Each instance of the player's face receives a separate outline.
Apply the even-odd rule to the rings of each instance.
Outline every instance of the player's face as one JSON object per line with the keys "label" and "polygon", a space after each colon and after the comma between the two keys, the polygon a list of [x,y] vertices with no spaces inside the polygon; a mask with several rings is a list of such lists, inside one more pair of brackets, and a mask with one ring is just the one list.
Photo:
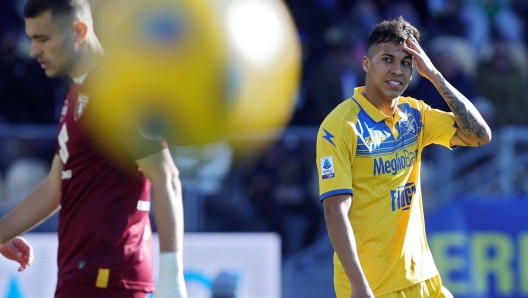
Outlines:
{"label": "player's face", "polygon": [[26,34],[31,40],[30,56],[37,59],[45,73],[49,78],[71,73],[73,70],[77,60],[77,47],[75,41],[74,31],[66,25],[60,25],[63,23],[53,19],[51,12],[48,11],[35,18],[25,18]]}
{"label": "player's face", "polygon": [[403,50],[402,45],[392,42],[387,43],[382,43],[377,45],[373,45],[369,50],[369,54],[363,58],[363,67],[367,74],[366,81],[367,88],[380,100],[384,100],[391,101],[400,96],[407,87],[411,79],[413,66],[412,63],[412,56]]}

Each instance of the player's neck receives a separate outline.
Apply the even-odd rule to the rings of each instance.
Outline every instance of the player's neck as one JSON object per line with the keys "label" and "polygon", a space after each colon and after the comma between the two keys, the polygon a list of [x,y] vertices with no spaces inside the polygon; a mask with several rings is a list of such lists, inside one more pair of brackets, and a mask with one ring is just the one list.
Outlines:
{"label": "player's neck", "polygon": [[72,71],[69,73],[70,77],[75,78],[80,77],[88,73],[97,65],[103,54],[103,50],[97,38],[89,40],[85,43],[83,48],[82,48],[78,58]]}
{"label": "player's neck", "polygon": [[388,116],[393,116],[397,108],[397,105],[399,101],[399,97],[393,98],[388,98],[384,95],[378,92],[371,90],[366,87],[362,92],[363,96],[379,110],[383,113]]}

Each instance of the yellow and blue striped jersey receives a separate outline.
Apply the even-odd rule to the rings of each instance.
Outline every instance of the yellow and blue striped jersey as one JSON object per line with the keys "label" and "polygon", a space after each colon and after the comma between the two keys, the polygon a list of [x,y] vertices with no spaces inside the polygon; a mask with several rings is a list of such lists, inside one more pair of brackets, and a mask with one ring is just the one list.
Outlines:
{"label": "yellow and blue striped jersey", "polygon": [[[370,103],[361,93],[364,87],[355,88],[354,96],[338,105],[325,119],[319,129],[317,139],[317,162],[321,201],[330,196],[340,194],[353,194],[352,205],[349,217],[355,236],[360,261],[370,286],[376,296],[387,294],[436,276],[438,273],[426,240],[425,229],[419,178],[422,149],[429,144],[439,144],[449,148],[451,139],[457,129],[453,114],[433,109],[422,101],[407,97],[400,97],[397,109],[393,116],[387,116]],[[334,282],[338,298],[350,296],[350,283],[336,254],[334,254]]]}

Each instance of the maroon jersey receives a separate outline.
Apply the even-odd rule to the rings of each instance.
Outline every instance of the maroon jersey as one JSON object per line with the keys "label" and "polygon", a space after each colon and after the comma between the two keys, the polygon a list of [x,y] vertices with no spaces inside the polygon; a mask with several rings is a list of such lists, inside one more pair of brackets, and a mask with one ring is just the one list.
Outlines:
{"label": "maroon jersey", "polygon": [[[117,138],[110,140],[105,137],[93,135],[85,128],[90,111],[90,101],[94,101],[86,87],[73,84],[64,100],[59,127],[57,153],[63,165],[61,191],[62,191],[59,229],[58,270],[58,283],[65,281],[75,281],[101,288],[124,288],[139,291],[150,292],[154,290],[153,273],[153,258],[151,230],[149,217],[150,203],[150,181],[142,174],[135,161],[167,147],[163,142],[144,139],[138,134],[136,139],[141,139],[142,144],[139,148],[127,148]],[[116,147],[123,146],[119,156],[100,150],[102,144],[110,141],[116,143]]]}

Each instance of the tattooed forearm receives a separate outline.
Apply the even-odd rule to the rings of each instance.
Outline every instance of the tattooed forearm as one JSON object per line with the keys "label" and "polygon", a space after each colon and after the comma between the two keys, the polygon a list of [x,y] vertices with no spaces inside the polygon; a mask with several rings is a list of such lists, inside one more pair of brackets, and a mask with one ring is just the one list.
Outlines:
{"label": "tattooed forearm", "polygon": [[456,145],[471,146],[475,147],[483,145],[489,142],[491,138],[491,132],[488,126],[476,108],[470,101],[441,76],[434,84],[439,92],[446,102],[455,116],[455,120],[458,126],[457,135],[462,143]]}

